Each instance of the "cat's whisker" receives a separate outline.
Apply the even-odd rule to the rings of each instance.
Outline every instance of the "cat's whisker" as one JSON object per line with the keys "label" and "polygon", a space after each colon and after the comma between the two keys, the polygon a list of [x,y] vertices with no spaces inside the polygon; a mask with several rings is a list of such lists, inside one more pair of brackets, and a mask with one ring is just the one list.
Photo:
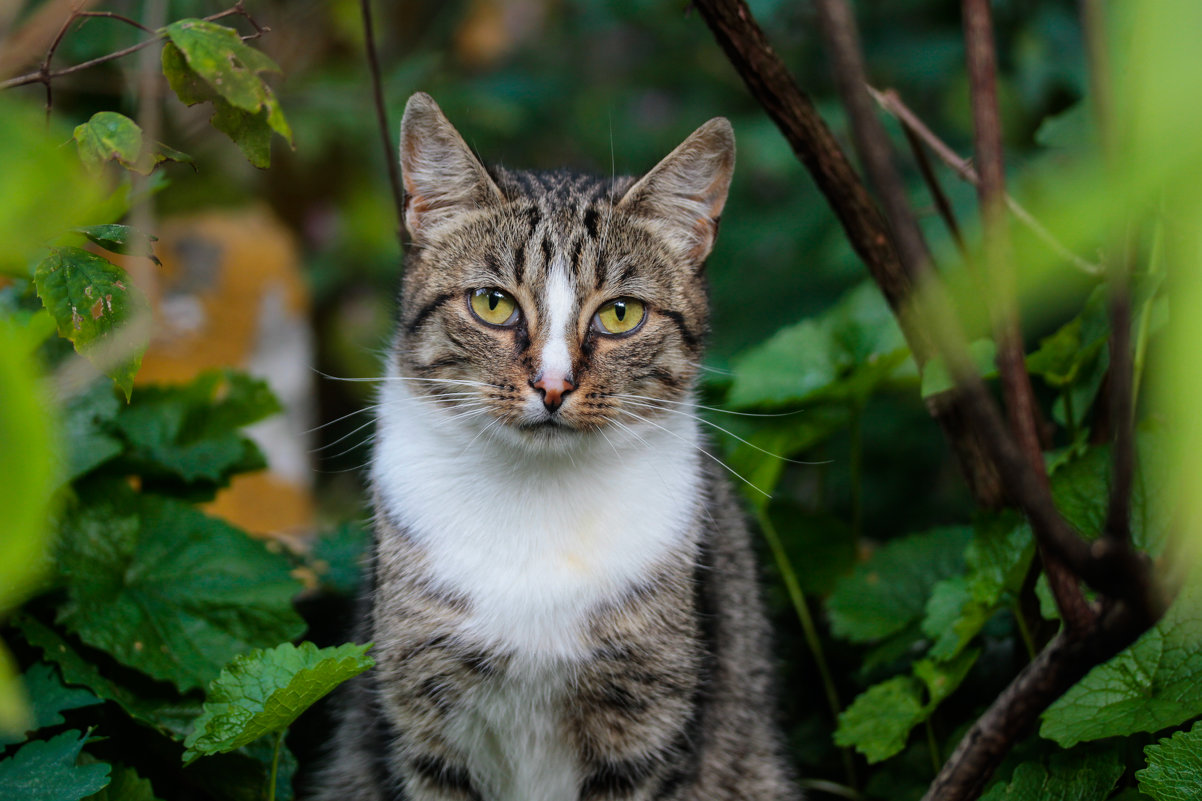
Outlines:
{"label": "cat's whisker", "polygon": [[369,405],[351,412],[340,417],[309,429],[303,432],[306,435],[311,434],[363,413],[377,410],[384,407],[385,403],[378,403]]}
{"label": "cat's whisker", "polygon": [[481,429],[464,447],[459,455],[461,456],[466,453],[471,446],[484,434],[490,431],[500,424],[500,418],[494,420],[486,426]]}
{"label": "cat's whisker", "polygon": [[499,389],[498,385],[491,383],[465,379],[422,377],[411,376],[389,375],[374,377],[342,377],[330,375],[320,371],[314,370],[318,375],[330,380],[345,382],[379,383],[393,381],[406,381],[453,384],[464,386],[474,386]]}
{"label": "cat's whisker", "polygon": [[[718,457],[698,445],[693,445],[697,450],[715,462],[750,487],[761,494],[767,499],[771,499],[771,495],[737,472]],[[663,431],[680,440],[687,443],[686,439],[670,429],[627,409],[621,410],[634,418]]]}
{"label": "cat's whisker", "polygon": [[779,460],[793,464],[810,466],[830,464],[832,460],[814,461],[796,460],[767,450],[735,434],[729,430],[701,416],[688,413],[680,409],[675,409],[642,402],[627,400],[626,403],[642,408],[653,409],[683,416],[707,425],[760,452]]}
{"label": "cat's whisker", "polygon": [[365,429],[375,425],[376,420],[374,418],[359,426],[350,432],[342,436],[337,439],[325,444],[311,450],[310,453],[315,454],[319,453],[327,449],[335,446]]}
{"label": "cat's whisker", "polygon": [[[377,437],[376,433],[372,432],[359,442],[353,444],[341,451],[335,454],[329,455],[323,458],[331,460],[339,459],[357,450],[373,443]],[[367,465],[361,465],[362,468]]]}
{"label": "cat's whisker", "polygon": [[605,397],[612,397],[620,399],[632,398],[640,400],[653,401],[659,403],[675,404],[730,415],[739,416],[769,418],[786,417],[801,414],[805,411],[800,409],[788,412],[776,413],[765,413],[743,412],[708,406],[687,401],[680,401],[664,398],[658,398],[627,393],[607,393]]}

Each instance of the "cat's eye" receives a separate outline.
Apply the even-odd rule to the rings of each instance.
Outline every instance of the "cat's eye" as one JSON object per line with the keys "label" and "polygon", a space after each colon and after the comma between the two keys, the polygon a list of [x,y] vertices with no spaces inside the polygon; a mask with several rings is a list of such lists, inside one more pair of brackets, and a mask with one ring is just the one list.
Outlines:
{"label": "cat's eye", "polygon": [[595,314],[593,323],[595,330],[608,334],[624,334],[632,332],[642,323],[646,315],[645,305],[641,302],[632,298],[619,298],[607,302],[601,306]]}
{"label": "cat's eye", "polygon": [[475,316],[485,323],[496,326],[508,326],[514,324],[518,318],[518,306],[516,300],[506,292],[496,288],[480,288],[470,291],[469,296],[469,305]]}

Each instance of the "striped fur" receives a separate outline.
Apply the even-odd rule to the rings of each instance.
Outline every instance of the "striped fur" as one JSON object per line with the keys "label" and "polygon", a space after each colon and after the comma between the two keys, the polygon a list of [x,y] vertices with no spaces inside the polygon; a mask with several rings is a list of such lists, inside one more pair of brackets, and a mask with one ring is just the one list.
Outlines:
{"label": "striped fur", "polygon": [[[774,727],[767,628],[758,598],[748,533],[728,488],[707,460],[692,409],[692,389],[708,322],[703,270],[733,169],[733,136],[725,119],[705,124],[641,180],[484,169],[428,96],[418,94],[407,105],[401,144],[410,236],[398,329],[385,378],[372,472],[377,535],[358,635],[375,642],[376,668],[349,686],[332,750],[313,797],[319,801],[526,801],[796,799]],[[486,323],[470,310],[471,292],[495,287],[517,300],[516,323],[502,327]],[[609,335],[595,320],[601,306],[619,298],[638,300],[647,309],[643,322],[628,334]]]}

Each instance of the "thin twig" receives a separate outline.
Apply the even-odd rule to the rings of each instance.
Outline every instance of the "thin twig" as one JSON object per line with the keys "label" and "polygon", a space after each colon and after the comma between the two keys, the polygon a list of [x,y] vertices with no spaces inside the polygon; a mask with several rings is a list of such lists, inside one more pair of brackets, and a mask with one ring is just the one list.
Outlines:
{"label": "thin twig", "polygon": [[[46,84],[49,91],[49,82],[54,79],[85,70],[129,55],[161,41],[165,38],[165,34],[157,34],[153,38],[147,39],[126,48],[63,69],[45,72],[41,69],[5,80],[0,82],[0,91],[39,82]],[[213,21],[233,15],[243,16],[256,29],[256,33],[240,37],[244,41],[260,38],[262,34],[271,30],[266,27],[260,27],[243,7],[240,0],[236,5],[224,11],[202,18],[206,21]]]}
{"label": "thin twig", "polygon": [[137,28],[149,34],[154,34],[155,30],[140,23],[128,17],[109,11],[79,11],[72,13],[75,18],[94,17],[114,19],[120,21]]}
{"label": "thin twig", "polygon": [[50,66],[53,56],[70,26],[76,19],[79,12],[73,9],[71,13],[60,28],[48,49],[37,74],[44,85],[46,97],[45,108],[46,123],[49,125],[53,104],[52,88],[50,78]]}
{"label": "thin twig", "polygon": [[398,157],[392,145],[383,92],[381,74],[374,38],[370,0],[360,0],[360,4],[363,23],[366,52],[371,76],[373,97],[394,204],[397,216],[397,231],[398,241],[402,238],[404,215],[403,193],[399,174]]}
{"label": "thin twig", "polygon": [[901,127],[920,173],[931,195],[937,211],[944,222],[963,261],[967,264],[972,265],[961,230],[950,202],[935,173],[922,141],[909,127],[902,125]]}
{"label": "thin twig", "polygon": [[[979,183],[979,176],[969,161],[961,157],[936,135],[901,99],[895,90],[890,89],[882,92],[870,87],[869,92],[882,108],[900,121],[904,129],[914,134],[943,162],[963,180],[975,186]],[[1024,207],[1010,195],[1006,193],[1005,200],[1010,212],[1058,255],[1079,270],[1089,275],[1100,276],[1104,274],[1104,267],[1087,261],[1067,248]]]}
{"label": "thin twig", "polygon": [[1123,252],[1113,255],[1110,279],[1110,352],[1109,385],[1114,443],[1112,458],[1113,470],[1104,535],[1117,544],[1125,544],[1130,538],[1131,497],[1135,463],[1133,394],[1134,390],[1134,374],[1131,338],[1130,255],[1124,247]]}

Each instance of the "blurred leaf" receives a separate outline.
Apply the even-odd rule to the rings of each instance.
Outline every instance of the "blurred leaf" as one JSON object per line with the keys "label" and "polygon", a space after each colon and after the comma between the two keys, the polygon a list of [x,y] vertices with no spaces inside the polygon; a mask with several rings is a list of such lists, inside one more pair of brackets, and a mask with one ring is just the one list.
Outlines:
{"label": "blurred leaf", "polygon": [[[924,366],[922,372],[921,394],[924,399],[936,394],[953,389],[955,384],[942,357],[934,356]],[[968,344],[969,355],[978,373],[985,379],[997,376],[996,357],[996,344],[990,339],[977,339]]]}
{"label": "blurred leaf", "polygon": [[37,293],[57,323],[59,334],[73,343],[78,351],[108,375],[124,391],[127,401],[132,393],[133,379],[141,363],[147,336],[136,332],[138,317],[149,314],[148,305],[142,293],[131,284],[127,273],[103,258],[77,247],[55,248],[38,266],[35,275]]}
{"label": "blurred leaf", "polygon": [[89,169],[98,170],[108,161],[114,160],[129,169],[135,169],[142,149],[143,135],[141,128],[132,120],[116,112],[102,111],[93,115],[87,122],[76,127],[73,135],[80,158]]}
{"label": "blurred leaf", "polygon": [[132,768],[122,765],[114,765],[110,784],[95,794],[87,797],[86,801],[157,801],[152,785],[147,779],[143,778]]}
{"label": "blurred leaf", "polygon": [[111,381],[101,379],[92,383],[83,391],[68,400],[63,411],[63,437],[66,447],[66,464],[61,477],[65,483],[82,476],[121,453],[124,449],[121,441],[111,433],[111,426],[123,406],[114,392]]}
{"label": "blurred leaf", "polygon": [[1086,101],[1080,101],[1060,113],[1045,118],[1034,135],[1036,143],[1045,148],[1052,148],[1078,152],[1084,149],[1095,149],[1098,143],[1097,128],[1095,121],[1095,112]]}
{"label": "blurred leaf", "polygon": [[65,519],[58,548],[60,568],[68,580],[68,601],[59,609],[58,620],[89,644],[109,652],[120,661],[154,677],[172,682],[182,691],[203,686],[237,653],[295,638],[305,628],[290,604],[300,585],[290,576],[290,562],[239,530],[174,499],[132,492],[121,481],[80,489],[80,501]]}
{"label": "blurred leaf", "polygon": [[174,477],[186,483],[207,482],[218,486],[227,484],[233,474],[265,467],[265,462],[257,446],[237,430],[278,412],[282,408],[266,383],[233,370],[211,370],[200,374],[188,384],[173,386],[166,385],[141,387],[137,398],[115,419],[114,428],[128,443],[128,452],[124,460],[130,469],[146,477]]}
{"label": "blurred leaf", "polygon": [[353,596],[359,585],[362,576],[364,556],[371,543],[371,531],[365,526],[356,522],[347,522],[330,532],[320,535],[315,542],[312,551],[312,557],[316,571],[323,584],[344,595]]}
{"label": "blurred leaf", "polygon": [[131,226],[115,224],[106,224],[75,229],[86,236],[91,242],[113,253],[127,254],[149,258],[156,264],[162,264],[153,252],[153,243],[158,238],[141,232]]}
{"label": "blurred leaf", "polygon": [[840,579],[827,603],[832,632],[835,636],[855,642],[872,642],[898,632],[921,617],[932,590],[939,580],[958,574],[963,568],[965,547],[971,536],[971,528],[962,526],[936,529],[892,541],[883,546],[849,576]]}
{"label": "blurred leaf", "polygon": [[53,666],[45,663],[36,663],[27,670],[24,676],[25,687],[33,707],[32,725],[16,737],[6,737],[0,732],[0,747],[21,741],[26,733],[66,722],[60,712],[97,704],[103,701],[88,690],[65,687],[59,679]]}
{"label": "blurred leaf", "polygon": [[76,801],[105,787],[109,782],[109,765],[101,762],[78,766],[77,761],[88,736],[78,731],[67,731],[47,741],[37,740],[26,743],[13,756],[0,761],[0,797],[25,801]]}
{"label": "blurred leaf", "polygon": [[837,745],[844,747],[851,746],[865,756],[870,764],[882,761],[900,752],[904,747],[910,731],[925,719],[921,682],[910,676],[898,676],[874,686],[857,697],[848,708],[840,714],[834,738]]}
{"label": "blurred leaf", "polygon": [[996,783],[981,797],[983,801],[1100,801],[1108,797],[1124,770],[1118,755],[1112,751],[1099,751],[1056,753],[1043,760],[1024,762],[1016,767],[1009,781]]}
{"label": "blurred leaf", "polygon": [[269,57],[243,44],[236,30],[201,20],[185,19],[164,28],[171,41],[162,51],[163,72],[179,99],[189,106],[208,101],[214,105],[212,124],[232,139],[256,167],[265,168],[270,164],[270,143],[273,130],[293,144],[292,133],[273,91],[258,75],[262,72],[279,72],[278,68]]}
{"label": "blurred leaf", "polygon": [[1141,791],[1158,801],[1194,801],[1202,797],[1202,723],[1196,723],[1189,732],[1179,731],[1155,744],[1146,746],[1144,750],[1147,760],[1147,767],[1135,773]]}
{"label": "blurred leaf", "polygon": [[177,740],[182,740],[200,709],[200,702],[176,697],[156,695],[149,682],[143,682],[136,692],[103,676],[94,663],[86,659],[62,637],[52,629],[27,616],[19,616],[14,622],[17,629],[28,642],[42,651],[44,658],[58,665],[64,681],[68,684],[86,687],[103,699],[115,702],[134,718]]}
{"label": "blurred leaf", "polygon": [[1202,682],[1197,681],[1202,672],[1202,569],[1196,568],[1163,618],[1131,646],[1109,661],[1096,667],[1044,712],[1040,734],[1068,748],[1082,741],[1154,731],[1178,724],[1202,714]]}
{"label": "blurred leaf", "polygon": [[202,755],[231,751],[267,735],[284,730],[303,712],[341,683],[371,667],[375,662],[365,655],[370,646],[349,644],[318,650],[312,643],[304,642],[299,647],[286,642],[273,649],[256,651],[236,657],[210,685],[204,708],[185,744],[188,749],[183,756],[186,765]]}

